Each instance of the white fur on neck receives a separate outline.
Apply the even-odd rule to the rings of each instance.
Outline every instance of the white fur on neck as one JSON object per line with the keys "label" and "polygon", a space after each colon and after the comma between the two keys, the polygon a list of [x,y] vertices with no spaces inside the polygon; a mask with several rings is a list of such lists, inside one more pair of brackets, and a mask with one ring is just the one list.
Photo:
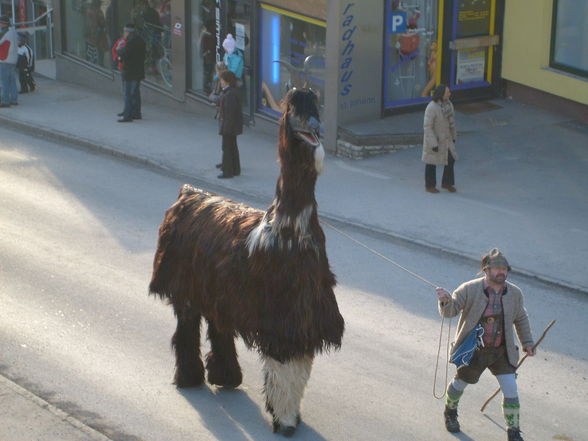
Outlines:
{"label": "white fur on neck", "polygon": [[[294,219],[289,216],[278,213],[270,223],[265,216],[258,226],[252,230],[247,238],[246,244],[250,257],[256,249],[266,250],[274,243],[276,237],[280,238],[280,231],[289,227],[293,228],[298,244],[300,248],[307,248],[314,246],[314,242],[309,234],[309,228],[310,220],[315,206],[311,204],[302,209]],[[281,248],[286,247],[291,250],[293,245],[292,239],[280,240],[276,244]],[[276,205],[276,211],[279,207],[279,201]]]}
{"label": "white fur on neck", "polygon": [[312,356],[307,356],[295,359],[282,363],[270,357],[262,356],[264,378],[265,380],[264,389],[266,400],[273,410],[274,417],[276,417],[281,425],[285,427],[295,427],[297,423],[297,418],[300,414],[300,407],[305,388],[311,373],[313,358]]}
{"label": "white fur on neck", "polygon": [[319,175],[323,172],[324,168],[324,162],[325,152],[322,143],[320,143],[318,147],[315,148],[314,156],[315,160],[315,168],[317,172],[318,176]]}

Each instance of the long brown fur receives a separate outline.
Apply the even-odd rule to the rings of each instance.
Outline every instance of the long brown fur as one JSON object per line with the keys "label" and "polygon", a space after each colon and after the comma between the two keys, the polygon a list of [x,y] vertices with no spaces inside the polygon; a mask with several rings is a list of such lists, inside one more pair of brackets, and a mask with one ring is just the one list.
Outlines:
{"label": "long brown fur", "polygon": [[[288,110],[281,119],[278,152],[281,168],[274,201],[266,211],[258,210],[187,185],[181,188],[177,201],[167,211],[159,231],[159,238],[149,291],[172,304],[178,320],[178,328],[172,342],[176,352],[176,384],[183,387],[197,385],[204,379],[199,349],[200,339],[199,329],[201,315],[208,321],[213,352],[207,356],[208,379],[215,384],[235,386],[241,382],[241,376],[232,340],[240,334],[247,346],[281,362],[307,355],[312,356],[330,348],[340,348],[345,323],[339,311],[334,293],[335,277],[330,269],[325,246],[325,235],[319,223],[314,190],[317,177],[313,149],[295,135],[288,122],[289,118],[319,117],[315,107],[309,106],[304,95],[289,94]],[[252,236],[268,239],[252,243]]]}

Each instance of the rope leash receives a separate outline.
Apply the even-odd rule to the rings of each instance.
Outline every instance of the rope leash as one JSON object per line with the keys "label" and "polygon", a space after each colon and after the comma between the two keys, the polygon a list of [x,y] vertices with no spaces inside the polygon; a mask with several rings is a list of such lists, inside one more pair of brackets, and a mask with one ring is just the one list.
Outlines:
{"label": "rope leash", "polygon": [[428,285],[434,288],[438,286],[416,273],[410,270],[399,264],[393,260],[383,255],[370,247],[359,241],[354,238],[348,234],[338,229],[332,225],[328,223],[321,219],[321,222],[336,232],[343,236],[347,238],[358,245],[366,249],[375,255],[379,257],[392,264],[398,268],[404,271]]}
{"label": "rope leash", "polygon": [[[420,275],[410,270],[358,240],[323,220],[321,220],[322,223],[336,232],[350,240],[356,244],[364,248],[368,251],[409,274],[415,278],[434,288],[438,286]],[[441,350],[443,329],[445,320],[445,317],[442,317],[438,345],[433,386],[433,396],[437,399],[443,399],[446,393],[445,388],[442,395],[438,396],[436,392],[439,361],[440,352]],[[448,320],[447,342],[446,353],[445,376],[445,384],[448,383],[449,357],[450,349],[451,319]]]}
{"label": "rope leash", "polygon": [[448,373],[449,369],[450,347],[451,323],[451,318],[448,322],[447,338],[446,353],[445,376],[445,384],[442,395],[437,395],[436,389],[437,389],[438,368],[441,348],[442,342],[442,337],[445,317],[442,316],[440,333],[439,335],[438,348],[437,352],[435,369],[433,387],[433,397],[439,400],[444,398],[446,394],[446,386],[448,383]]}

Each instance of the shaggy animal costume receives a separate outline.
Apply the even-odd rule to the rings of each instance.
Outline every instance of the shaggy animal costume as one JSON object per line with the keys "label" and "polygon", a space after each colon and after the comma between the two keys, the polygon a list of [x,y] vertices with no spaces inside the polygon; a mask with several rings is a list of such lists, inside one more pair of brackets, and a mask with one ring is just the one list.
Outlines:
{"label": "shaggy animal costume", "polygon": [[171,303],[177,318],[177,329],[172,340],[176,355],[175,383],[179,387],[200,386],[204,380],[204,368],[200,356],[200,319],[206,318],[212,351],[205,357],[209,383],[229,387],[239,386],[242,379],[233,338],[239,334],[248,347],[258,350],[262,356],[267,410],[272,414],[274,431],[282,430],[286,435],[291,435],[300,419],[300,403],[310,373],[314,355],[330,348],[340,348],[344,325],[333,290],[335,278],[330,269],[325,246],[325,235],[319,223],[314,192],[317,177],[322,169],[324,150],[318,138],[318,112],[315,95],[311,91],[293,90],[286,97],[287,109],[281,120],[278,152],[281,168],[274,201],[266,211],[258,210],[186,185],[181,190],[177,201],[167,212],[161,226],[150,291]]}

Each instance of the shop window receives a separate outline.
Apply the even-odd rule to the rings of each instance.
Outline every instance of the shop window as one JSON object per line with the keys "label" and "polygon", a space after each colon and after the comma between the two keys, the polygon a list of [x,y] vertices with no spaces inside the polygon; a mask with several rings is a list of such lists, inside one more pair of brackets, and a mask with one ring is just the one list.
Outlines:
{"label": "shop window", "polygon": [[436,83],[438,62],[438,17],[437,0],[424,0],[396,1],[386,0],[384,98],[384,106],[388,108],[428,101],[430,94]]}
{"label": "shop window", "polygon": [[172,85],[171,69],[170,0],[137,0],[133,2],[121,0],[63,0],[63,16],[65,27],[64,50],[69,53],[97,66],[109,69],[115,69],[117,64],[112,61],[111,49],[117,39],[121,37],[124,25],[128,23],[134,23],[138,33],[145,41],[147,50],[145,67],[146,79],[152,82],[170,89]]}
{"label": "shop window", "polygon": [[324,103],[324,82],[326,27],[325,22],[271,6],[262,4],[260,10],[260,49],[259,72],[259,109],[265,113],[276,116],[281,116],[281,101],[285,94],[293,87],[307,87],[313,89],[317,94],[321,110]]}
{"label": "shop window", "polygon": [[107,27],[106,14],[112,7],[112,1],[91,0],[87,1],[79,0],[63,0],[63,17],[66,25],[64,46],[65,51],[98,66],[111,69],[112,63],[109,51],[111,44]]}
{"label": "shop window", "polygon": [[191,52],[191,89],[196,92],[200,92],[208,95],[211,91],[213,82],[214,70],[216,59],[216,0],[191,0]]}
{"label": "shop window", "polygon": [[554,0],[552,32],[551,55],[551,66],[555,68],[583,76],[588,77],[588,3],[584,0]]}

